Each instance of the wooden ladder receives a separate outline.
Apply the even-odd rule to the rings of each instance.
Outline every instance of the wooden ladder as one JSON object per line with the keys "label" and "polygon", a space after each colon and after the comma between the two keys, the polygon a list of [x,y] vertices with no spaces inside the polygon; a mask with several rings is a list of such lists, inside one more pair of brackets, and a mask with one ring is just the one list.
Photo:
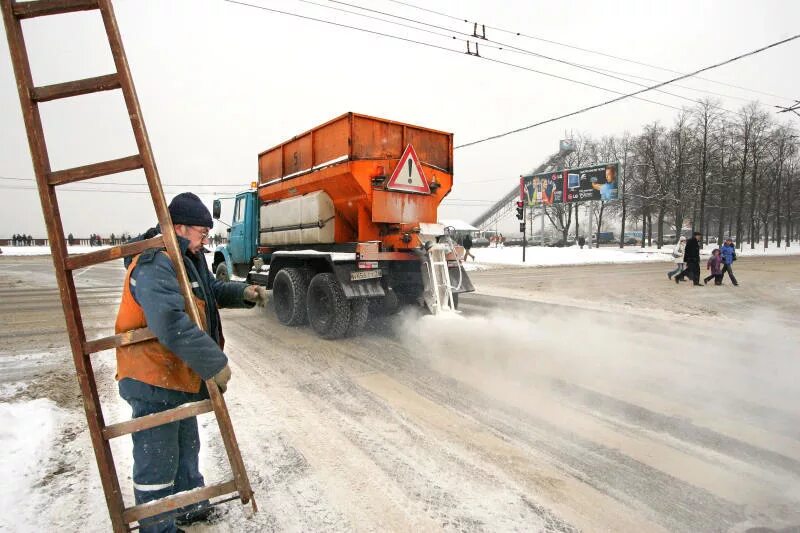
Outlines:
{"label": "wooden ladder", "polygon": [[[210,399],[147,416],[109,425],[105,424],[92,367],[91,354],[155,338],[146,328],[94,340],[86,339],[73,276],[74,270],[140,253],[149,248],[164,247],[176,268],[179,283],[191,317],[197,325],[201,324],[157,170],[115,17],[110,0],[38,0],[26,2],[0,0],[23,115],[42,208],[45,220],[71,348],[91,437],[113,529],[116,533],[135,529],[134,522],[163,513],[169,513],[187,505],[217,498],[214,504],[239,498],[243,504],[251,503],[254,513],[257,508],[226,405],[220,390],[212,380],[206,381]],[[110,447],[111,439],[211,411],[215,414],[234,478],[224,482],[184,492],[153,502],[125,508]],[[68,257],[56,193],[56,186],[137,169],[143,169],[162,233],[155,238]],[[38,104],[49,101],[114,89],[122,90],[139,153],[128,157],[57,171],[51,169]],[[26,19],[89,10],[100,10],[116,68],[116,73],[40,87],[34,86],[21,21]]]}

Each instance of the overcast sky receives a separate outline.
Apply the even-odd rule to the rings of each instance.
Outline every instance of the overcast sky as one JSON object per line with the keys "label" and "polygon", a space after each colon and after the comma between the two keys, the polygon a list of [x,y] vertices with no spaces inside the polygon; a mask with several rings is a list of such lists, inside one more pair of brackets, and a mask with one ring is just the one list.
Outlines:
{"label": "overcast sky", "polygon": [[[257,177],[257,153],[350,110],[455,133],[457,145],[549,118],[614,97],[612,93],[483,59],[217,0],[114,0],[114,5],[156,160],[169,198],[186,189],[198,193],[210,205],[214,195],[238,191]],[[796,1],[664,1],[660,2],[576,0],[560,2],[449,0],[406,0],[455,17],[684,72],[709,65],[800,32],[800,3]],[[455,152],[455,185],[439,216],[471,220],[514,186],[520,176],[556,150],[558,142],[569,130],[598,136],[634,132],[650,121],[672,122],[675,109],[630,99],[571,118]],[[119,90],[43,104],[41,108],[53,170],[134,154],[136,151]],[[37,86],[113,72],[113,66],[98,13],[88,12],[23,22]],[[0,238],[18,232],[46,236],[38,196],[33,188],[33,172],[7,47],[0,45]],[[142,173],[130,173],[96,180],[130,185],[73,184],[65,188],[114,190],[118,193],[66,191],[58,193],[65,230],[77,235],[137,232],[151,226],[155,218],[144,190]],[[683,81],[684,85],[728,95],[721,100],[727,109],[737,109],[748,99],[758,99],[768,106],[787,105],[800,96],[799,40],[712,71],[703,77],[761,92],[754,92],[700,80]],[[426,27],[440,36],[320,7],[297,0],[250,0],[254,4],[413,39],[462,52],[467,48],[457,32],[472,32],[472,24],[404,6],[390,0],[345,0],[450,30]],[[671,73],[487,28],[488,39],[576,63],[662,80],[675,76]],[[527,55],[489,48],[485,42],[479,50],[483,56],[619,91],[633,92],[638,86]],[[687,100],[653,92],[642,96],[673,106],[692,105]],[[697,100],[707,94],[673,87],[668,90]],[[355,10],[340,2],[313,0],[324,6]],[[169,184],[208,184],[178,187]]]}

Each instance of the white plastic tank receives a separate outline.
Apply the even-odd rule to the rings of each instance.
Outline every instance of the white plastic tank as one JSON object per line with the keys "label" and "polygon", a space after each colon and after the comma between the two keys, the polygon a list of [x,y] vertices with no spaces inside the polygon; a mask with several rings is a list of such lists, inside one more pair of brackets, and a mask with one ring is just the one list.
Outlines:
{"label": "white plastic tank", "polygon": [[335,212],[333,203],[328,194],[323,191],[317,191],[308,194],[262,205],[260,209],[260,223],[261,227],[260,244],[266,246],[275,246],[295,244],[318,244],[334,242]]}

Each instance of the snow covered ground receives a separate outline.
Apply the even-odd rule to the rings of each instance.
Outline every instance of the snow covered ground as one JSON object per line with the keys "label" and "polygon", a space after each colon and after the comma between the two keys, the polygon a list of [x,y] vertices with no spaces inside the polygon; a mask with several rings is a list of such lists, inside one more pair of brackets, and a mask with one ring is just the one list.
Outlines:
{"label": "snow covered ground", "polygon": [[[421,318],[410,312],[376,320],[361,338],[322,341],[306,328],[283,328],[271,311],[235,309],[223,311],[234,378],[226,397],[261,511],[250,519],[239,504],[224,505],[222,523],[188,528],[193,533],[230,533],[242,531],[700,531],[793,530],[800,521],[800,453],[795,432],[800,420],[795,382],[798,304],[797,257],[737,262],[741,287],[695,289],[666,282],[667,254],[647,249],[539,250],[588,260],[609,253],[665,257],[633,265],[503,270],[500,265],[472,277],[482,293],[462,299],[463,317]],[[0,257],[0,474],[6,482],[0,493],[0,531],[109,531],[109,521],[63,325],[49,257]],[[110,333],[119,296],[121,264],[110,264],[82,270],[87,290],[81,304],[89,338]],[[95,355],[93,364],[107,424],[128,419],[131,411],[115,390],[113,353]],[[211,415],[201,417],[201,468],[208,484],[228,479],[227,459]],[[130,438],[111,441],[124,502],[132,504]],[[489,258],[522,252],[519,248],[474,250]],[[655,307],[676,313],[653,313]]]}
{"label": "snow covered ground", "polygon": [[[600,248],[590,248],[586,245],[583,249],[577,246],[561,248],[553,247],[529,246],[526,250],[526,261],[522,262],[522,247],[518,246],[495,248],[473,248],[471,252],[477,258],[474,262],[470,260],[467,264],[467,270],[480,270],[501,265],[526,266],[533,267],[563,265],[602,264],[612,264],[646,262],[673,262],[672,245],[666,246],[659,250],[656,246],[650,247],[627,246],[621,249],[615,246],[604,246]],[[752,250],[747,246],[736,254],[743,256],[800,255],[800,242],[793,242],[790,247],[775,247],[774,243],[767,249],[757,246]],[[706,245],[701,255],[708,255],[715,246]]]}

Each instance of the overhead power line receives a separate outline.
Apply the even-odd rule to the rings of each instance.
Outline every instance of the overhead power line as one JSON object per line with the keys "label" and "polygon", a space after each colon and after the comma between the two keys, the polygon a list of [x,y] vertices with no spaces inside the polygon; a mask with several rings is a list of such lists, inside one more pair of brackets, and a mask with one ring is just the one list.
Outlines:
{"label": "overhead power line", "polygon": [[[649,63],[607,53],[597,50],[582,47],[516,31],[488,25],[484,27],[500,32],[568,48],[625,62],[655,69],[674,74],[681,74],[683,72]],[[431,13],[470,24],[480,24],[476,21],[471,21],[465,18],[456,16],[427,8],[404,1],[400,0],[387,0],[393,3],[406,6],[415,9]],[[696,79],[720,85],[726,86],[754,93],[777,98],[790,101],[794,99],[771,93],[702,77],[697,77]]]}
{"label": "overhead power line", "polygon": [[796,100],[794,105],[789,106],[785,107],[783,106],[774,106],[776,107],[782,110],[777,112],[779,113],[792,112],[800,117],[800,113],[798,113],[798,110],[800,110],[800,100]]}
{"label": "overhead power line", "polygon": [[[500,51],[527,55],[566,65],[599,75],[642,87],[648,86],[619,76],[638,78],[642,77],[600,68],[593,66],[577,63],[550,56],[484,37],[474,40],[480,42],[480,46]],[[469,39],[460,38],[433,30],[414,26],[393,20],[389,20],[368,14],[323,4],[309,0],[296,0],[300,2],[389,24],[395,25],[438,36],[470,43]],[[418,20],[338,0],[328,0],[332,2],[368,12],[412,22],[419,25],[430,27],[468,37],[474,38],[474,35],[447,27],[433,24]],[[658,92],[694,103],[701,102],[689,97],[671,92],[660,90]],[[529,69],[537,73],[576,83],[582,83],[574,80],[554,75],[537,70]],[[701,90],[699,91],[726,98],[734,98],[748,101],[748,99]],[[739,113],[714,105],[713,107],[734,115]],[[698,90],[691,87],[683,86],[677,86],[689,90]],[[660,105],[667,105],[661,103],[645,100]],[[521,66],[509,65],[519,68],[527,68]],[[651,79],[643,78],[649,81],[661,81]],[[594,89],[599,87],[590,84]],[[603,88],[602,90],[615,91]],[[621,91],[615,94],[623,94]]]}
{"label": "overhead power line", "polygon": [[[329,20],[266,7],[237,0],[222,0],[229,3],[312,21],[328,24],[334,26],[398,40],[462,55],[464,55],[463,51],[427,42],[351,25],[336,22]],[[490,62],[535,73],[619,95],[626,95],[626,93],[594,84],[550,73],[529,67],[492,58],[473,54],[473,57]],[[653,100],[636,96],[630,96],[636,99],[675,110],[680,110],[681,108]]]}
{"label": "overhead power line", "polygon": [[554,117],[526,126],[460,145],[455,147],[455,149],[471,146],[503,137],[539,126],[557,121],[568,117],[573,116],[617,102],[627,98],[633,96],[649,91],[677,81],[691,77],[703,72],[709,71],[745,58],[752,56],[770,49],[800,38],[800,33],[790,37],[770,44],[723,61],[694,71],[643,89],[603,102],[582,108],[575,111]]}

